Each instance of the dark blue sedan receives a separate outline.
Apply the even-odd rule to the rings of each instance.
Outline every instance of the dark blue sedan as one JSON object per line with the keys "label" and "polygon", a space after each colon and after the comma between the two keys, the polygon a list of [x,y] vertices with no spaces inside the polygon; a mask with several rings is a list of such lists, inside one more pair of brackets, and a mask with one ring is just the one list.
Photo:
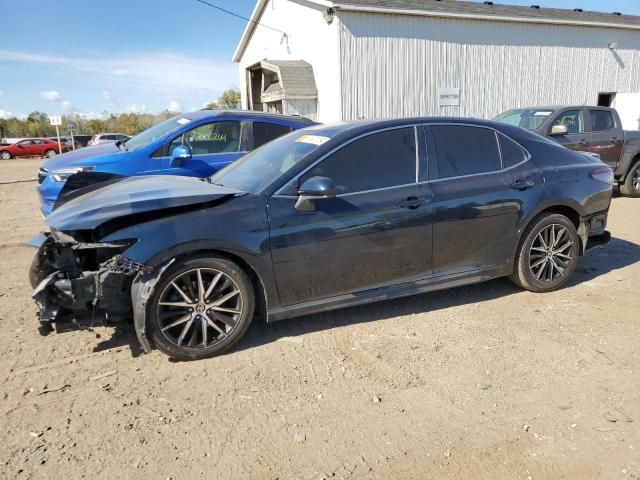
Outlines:
{"label": "dark blue sedan", "polygon": [[[95,146],[70,152],[47,160],[40,169],[38,190],[43,214],[47,215],[52,211],[63,190],[67,192],[93,181],[103,181],[125,176],[154,175],[167,175],[192,176],[203,178],[209,176],[253,149],[294,130],[312,125],[314,122],[301,117],[270,114],[254,112],[202,110],[177,116],[160,123],[127,140]],[[79,173],[84,173],[74,178],[75,185],[66,185],[70,177]]]}
{"label": "dark blue sedan", "polygon": [[39,249],[30,275],[43,329],[76,315],[100,309],[112,317],[131,318],[145,352],[154,346],[177,359],[204,358],[224,351],[241,338],[256,314],[270,321],[509,276],[517,285],[534,292],[547,292],[566,286],[587,247],[607,241],[606,225],[613,184],[613,171],[595,157],[569,150],[521,128],[476,119],[418,118],[309,127],[286,135],[249,154],[203,182],[196,179],[164,176],[128,178],[69,200],[46,219],[52,229],[33,242]]}

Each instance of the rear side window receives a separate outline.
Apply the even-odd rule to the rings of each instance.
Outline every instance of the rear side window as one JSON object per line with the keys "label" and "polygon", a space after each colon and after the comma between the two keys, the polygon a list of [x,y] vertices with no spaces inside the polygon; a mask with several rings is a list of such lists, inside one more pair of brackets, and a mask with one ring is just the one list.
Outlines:
{"label": "rear side window", "polygon": [[324,176],[333,179],[336,184],[338,194],[351,193],[416,183],[416,155],[415,134],[414,127],[390,130],[372,134],[352,142],[331,155],[303,175],[300,180],[301,185],[306,179],[316,176]]}
{"label": "rear side window", "polygon": [[439,178],[448,178],[483,173],[493,172],[501,170],[500,156],[496,136],[493,130],[476,127],[452,125],[448,126],[432,126],[436,152]]}
{"label": "rear side window", "polygon": [[254,122],[253,125],[254,148],[257,148],[271,141],[292,131],[290,127],[277,124],[258,122]]}
{"label": "rear side window", "polygon": [[589,110],[590,115],[592,128],[593,132],[601,131],[605,131],[610,130],[615,128],[615,121],[612,112],[604,110]]}
{"label": "rear side window", "polygon": [[500,149],[502,157],[503,168],[508,168],[518,164],[524,161],[528,158],[528,153],[518,144],[504,135],[499,134]]}

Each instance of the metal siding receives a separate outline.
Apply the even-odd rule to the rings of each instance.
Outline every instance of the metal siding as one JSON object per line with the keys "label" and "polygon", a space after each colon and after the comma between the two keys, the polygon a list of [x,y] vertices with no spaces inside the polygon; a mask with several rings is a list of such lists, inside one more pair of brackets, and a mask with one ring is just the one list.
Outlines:
{"label": "metal siding", "polygon": [[[509,108],[545,104],[595,104],[598,92],[640,92],[640,32],[616,29],[437,18],[403,15],[339,12],[342,76],[342,114],[344,120],[419,115],[447,115],[489,118]],[[461,106],[438,107],[438,88],[460,87]],[[612,42],[617,42],[620,48],[614,52],[607,47]]]}

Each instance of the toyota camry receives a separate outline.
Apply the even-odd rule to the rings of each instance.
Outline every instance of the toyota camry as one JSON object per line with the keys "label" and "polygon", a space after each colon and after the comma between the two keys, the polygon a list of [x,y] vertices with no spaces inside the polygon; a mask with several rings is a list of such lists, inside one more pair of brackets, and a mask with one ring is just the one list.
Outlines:
{"label": "toyota camry", "polygon": [[146,352],[155,347],[176,359],[200,359],[226,351],[244,335],[255,316],[270,322],[296,316],[468,284],[505,276],[531,292],[547,292],[566,286],[586,249],[609,239],[606,225],[612,190],[613,172],[596,157],[570,150],[524,129],[494,122],[445,118],[416,118],[318,126],[295,131],[256,150],[208,178],[161,176],[125,178],[76,190],[46,218],[50,229],[30,242],[38,248],[31,271],[34,298],[40,308],[41,331],[45,333],[68,320],[99,311],[114,319],[132,319],[137,337]]}

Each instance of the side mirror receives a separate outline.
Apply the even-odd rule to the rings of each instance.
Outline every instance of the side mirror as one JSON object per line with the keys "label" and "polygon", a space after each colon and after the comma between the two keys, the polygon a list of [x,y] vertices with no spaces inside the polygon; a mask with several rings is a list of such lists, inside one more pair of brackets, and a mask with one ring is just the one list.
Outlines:
{"label": "side mirror", "polygon": [[299,196],[295,206],[296,209],[303,212],[315,212],[315,200],[321,199],[332,198],[336,197],[336,186],[334,181],[330,178],[326,177],[317,176],[308,179],[298,189]]}
{"label": "side mirror", "polygon": [[558,136],[565,135],[568,133],[568,128],[564,125],[554,125],[551,130],[550,135],[554,136]]}
{"label": "side mirror", "polygon": [[171,153],[171,167],[179,167],[184,160],[192,159],[192,155],[191,151],[189,147],[185,145],[180,145],[175,147]]}

